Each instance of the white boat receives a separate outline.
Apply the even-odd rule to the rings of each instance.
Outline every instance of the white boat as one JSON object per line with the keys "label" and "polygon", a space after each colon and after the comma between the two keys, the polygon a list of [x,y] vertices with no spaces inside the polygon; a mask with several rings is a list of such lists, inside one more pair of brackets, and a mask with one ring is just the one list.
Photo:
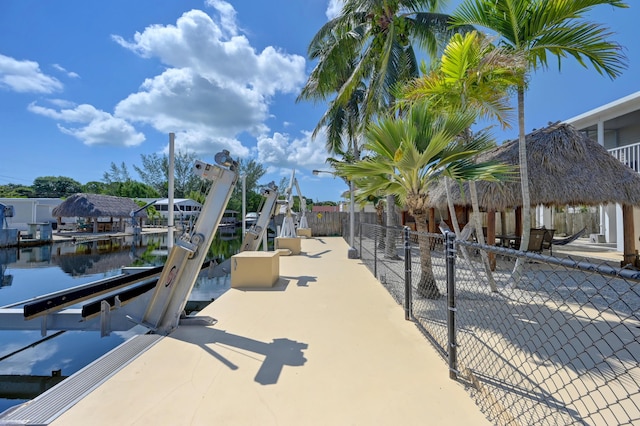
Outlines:
{"label": "white boat", "polygon": [[255,212],[250,212],[248,213],[247,213],[244,220],[246,225],[250,226],[256,223],[259,217],[259,213]]}

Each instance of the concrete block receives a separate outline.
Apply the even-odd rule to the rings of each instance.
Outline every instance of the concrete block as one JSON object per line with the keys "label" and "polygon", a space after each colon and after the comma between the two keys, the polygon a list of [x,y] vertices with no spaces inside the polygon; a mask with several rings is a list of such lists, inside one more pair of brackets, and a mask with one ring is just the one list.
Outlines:
{"label": "concrete block", "polygon": [[296,255],[300,254],[301,250],[301,238],[297,237],[275,237],[275,249],[289,249],[292,255]]}
{"label": "concrete block", "polygon": [[268,288],[273,287],[279,278],[279,252],[245,251],[232,256],[231,261],[231,288]]}
{"label": "concrete block", "polygon": [[605,237],[603,234],[590,234],[590,243],[604,243],[606,242]]}
{"label": "concrete block", "polygon": [[311,238],[312,236],[311,228],[297,228],[296,233],[298,237],[300,237]]}

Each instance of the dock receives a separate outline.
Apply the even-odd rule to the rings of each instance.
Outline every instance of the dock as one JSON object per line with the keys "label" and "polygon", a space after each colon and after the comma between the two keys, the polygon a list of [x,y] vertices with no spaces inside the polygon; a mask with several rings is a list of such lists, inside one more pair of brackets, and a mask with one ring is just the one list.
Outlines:
{"label": "dock", "polygon": [[[230,289],[198,314],[216,319],[213,325],[183,325],[166,337],[154,336],[154,343],[140,345],[147,349],[113,369],[52,419],[52,425],[201,425],[425,425],[476,425],[489,424],[461,383],[449,379],[445,361],[412,322],[404,320],[404,312],[359,259],[347,259],[348,245],[340,236],[303,239],[301,255],[280,257],[280,277],[273,289]],[[63,389],[57,387],[37,398]]]}

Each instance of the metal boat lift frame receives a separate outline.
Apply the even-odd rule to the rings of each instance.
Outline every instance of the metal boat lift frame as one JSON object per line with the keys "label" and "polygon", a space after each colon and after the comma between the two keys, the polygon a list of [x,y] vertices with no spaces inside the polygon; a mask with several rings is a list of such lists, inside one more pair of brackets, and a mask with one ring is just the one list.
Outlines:
{"label": "metal boat lift frame", "polygon": [[[203,179],[213,182],[191,233],[182,235],[172,248],[162,270],[153,274],[130,280],[127,285],[140,281],[147,291],[132,295],[125,302],[122,295],[116,295],[113,303],[100,299],[100,315],[83,313],[83,309],[64,309],[70,306],[116,289],[115,284],[106,290],[108,279],[91,285],[102,288],[91,293],[88,285],[51,294],[0,308],[0,330],[41,330],[43,337],[51,330],[100,330],[103,336],[112,331],[127,330],[140,323],[156,334],[169,335],[182,321],[189,321],[183,315],[186,303],[203,265],[206,255],[238,179],[237,162],[231,158],[228,151],[222,151],[215,156],[216,165],[196,161],[193,172]],[[78,296],[74,298],[67,297],[74,290]],[[64,301],[53,305],[50,301],[56,299]],[[33,307],[45,303],[41,308]],[[21,304],[25,306],[17,308]]]}

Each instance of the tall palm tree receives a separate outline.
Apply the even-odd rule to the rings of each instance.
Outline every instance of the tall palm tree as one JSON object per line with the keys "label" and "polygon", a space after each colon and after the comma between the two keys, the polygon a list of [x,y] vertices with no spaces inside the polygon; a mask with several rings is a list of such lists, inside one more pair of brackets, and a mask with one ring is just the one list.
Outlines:
{"label": "tall palm tree", "polygon": [[[530,201],[525,136],[524,94],[528,74],[539,69],[546,69],[548,65],[547,60],[549,56],[556,56],[559,68],[563,57],[572,56],[582,65],[586,67],[588,62],[601,74],[605,74],[613,79],[620,75],[625,67],[625,57],[621,51],[621,46],[608,39],[612,35],[606,27],[584,20],[584,15],[596,6],[604,4],[622,8],[629,6],[621,0],[465,0],[452,15],[454,25],[471,25],[487,28],[499,36],[501,46],[523,54],[526,61],[526,70],[517,86],[519,156],[522,191],[523,234],[520,249],[524,250],[528,247],[530,223]],[[522,263],[517,261],[513,276],[517,279]]]}
{"label": "tall palm tree", "polygon": [[441,46],[453,33],[448,24],[449,15],[438,13],[439,0],[346,0],[340,14],[325,24],[316,34],[310,43],[308,51],[310,59],[318,61],[300,95],[300,99],[324,100],[335,94],[335,102],[339,105],[346,105],[363,82],[367,82],[366,93],[363,102],[364,121],[368,122],[371,117],[393,104],[394,98],[391,90],[394,85],[418,75],[418,68],[414,46],[418,46],[431,56],[435,56]]}
{"label": "tall palm tree", "polygon": [[419,103],[411,107],[406,115],[399,118],[395,117],[383,118],[378,123],[370,125],[366,132],[365,149],[371,152],[372,156],[352,164],[342,164],[338,166],[339,172],[357,181],[361,196],[376,195],[380,193],[395,194],[416,220],[419,237],[421,268],[421,275],[418,287],[418,294],[424,297],[437,298],[440,294],[435,282],[427,236],[428,192],[431,183],[443,176],[448,176],[457,180],[493,180],[502,179],[509,171],[508,167],[494,163],[475,163],[473,158],[488,147],[473,141],[466,145],[456,143],[456,137],[472,124],[475,118],[474,114],[455,111],[445,114],[430,111],[426,103]]}
{"label": "tall palm tree", "polygon": [[[356,97],[361,106],[359,121],[363,126],[354,128],[361,131],[377,114],[386,112],[394,102],[392,87],[419,74],[414,46],[418,46],[433,57],[443,43],[453,32],[447,23],[449,15],[437,13],[440,1],[436,0],[345,0],[341,13],[327,23],[316,33],[309,46],[308,52],[310,59],[318,61],[300,95],[298,100],[326,100],[334,96],[328,112],[319,125],[328,117],[335,117],[351,104]],[[387,223],[390,227],[394,224],[393,195],[387,198]],[[355,159],[359,158],[358,138],[350,135],[350,143]],[[328,146],[345,145],[335,139],[336,132],[330,128]],[[387,245],[388,255],[395,255],[391,239]],[[359,92],[364,88],[364,96],[360,98]],[[340,121],[327,120],[331,125]]]}

